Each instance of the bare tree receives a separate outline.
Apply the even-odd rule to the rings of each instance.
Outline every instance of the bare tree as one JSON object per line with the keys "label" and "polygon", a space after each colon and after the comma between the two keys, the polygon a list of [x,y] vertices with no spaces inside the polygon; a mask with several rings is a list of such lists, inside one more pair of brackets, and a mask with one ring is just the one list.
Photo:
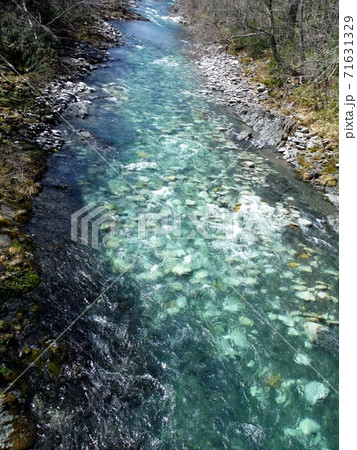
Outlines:
{"label": "bare tree", "polygon": [[[338,34],[338,0],[180,0],[184,10],[192,20],[200,35],[204,36],[209,40],[229,43],[258,52],[269,48],[282,74],[291,75],[300,75],[302,79],[323,78],[335,70],[337,62]],[[326,69],[331,65],[331,71]]]}

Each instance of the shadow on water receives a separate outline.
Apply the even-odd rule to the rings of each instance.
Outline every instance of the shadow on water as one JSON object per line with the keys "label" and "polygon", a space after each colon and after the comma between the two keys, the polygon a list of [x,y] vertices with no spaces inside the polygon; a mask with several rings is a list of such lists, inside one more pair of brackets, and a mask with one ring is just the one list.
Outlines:
{"label": "shadow on water", "polygon": [[[44,189],[34,202],[33,217],[27,231],[33,237],[37,247],[37,254],[42,270],[42,281],[39,287],[29,294],[27,300],[40,306],[41,323],[37,325],[36,342],[41,341],[41,335],[47,342],[62,334],[95,299],[100,298],[57,342],[66,348],[66,359],[62,368],[62,374],[57,380],[52,377],[42,379],[39,385],[36,373],[31,374],[29,386],[36,412],[41,418],[42,423],[36,448],[46,449],[59,448],[140,448],[142,440],[150,440],[131,417],[137,407],[143,408],[154,390],[160,392],[155,378],[157,371],[145,350],[145,335],[140,335],[142,310],[135,300],[138,294],[128,276],[113,273],[109,263],[94,249],[71,241],[71,214],[84,206],[76,181],[78,164],[71,160],[71,149],[66,150],[49,158],[49,169],[43,182]],[[101,297],[102,292],[111,285],[108,291]],[[29,335],[26,340],[30,343],[33,339]],[[155,419],[151,426],[155,430]]]}

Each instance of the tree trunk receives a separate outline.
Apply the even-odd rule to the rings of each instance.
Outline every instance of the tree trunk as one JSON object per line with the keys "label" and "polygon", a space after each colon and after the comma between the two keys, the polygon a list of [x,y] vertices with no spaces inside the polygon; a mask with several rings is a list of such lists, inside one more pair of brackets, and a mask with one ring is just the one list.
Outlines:
{"label": "tree trunk", "polygon": [[29,23],[31,29],[34,35],[36,41],[37,39],[38,41],[38,37],[34,27],[33,20],[32,22],[31,16],[27,8],[26,1],[27,0],[22,0],[22,7],[25,13],[27,19]]}
{"label": "tree trunk", "polygon": [[305,63],[306,59],[305,40],[304,17],[304,0],[301,0],[300,11],[300,50],[301,68],[301,72],[305,74]]}
{"label": "tree trunk", "polygon": [[273,0],[269,0],[267,4],[268,11],[269,15],[270,27],[270,37],[269,39],[271,48],[273,52],[274,57],[279,67],[283,67],[284,65],[282,59],[278,50],[275,34],[275,21],[273,9]]}
{"label": "tree trunk", "polygon": [[294,38],[296,25],[298,9],[300,2],[300,0],[290,0],[290,8],[288,14],[288,33],[287,40],[290,41]]}

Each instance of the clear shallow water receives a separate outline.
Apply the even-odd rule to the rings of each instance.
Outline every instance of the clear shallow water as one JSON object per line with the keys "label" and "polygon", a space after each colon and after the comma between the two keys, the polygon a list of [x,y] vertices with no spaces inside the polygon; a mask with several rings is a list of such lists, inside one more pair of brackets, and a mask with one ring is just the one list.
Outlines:
{"label": "clear shallow water", "polygon": [[[108,239],[107,223],[102,226],[103,243],[96,254],[98,267],[89,267],[78,257],[78,270],[87,274],[105,272],[111,281],[122,274],[114,289],[108,291],[104,300],[88,312],[83,332],[91,342],[92,369],[85,381],[74,383],[77,387],[62,386],[60,400],[56,398],[50,408],[36,399],[42,437],[40,448],[250,449],[337,449],[337,329],[326,323],[317,343],[306,328],[308,313],[323,314],[327,320],[337,320],[337,238],[322,218],[329,209],[320,196],[255,149],[245,151],[243,145],[235,142],[229,129],[244,127],[231,111],[206,100],[200,93],[203,83],[187,53],[184,31],[168,18],[169,2],[144,0],[139,11],[151,21],[119,24],[127,45],[111,52],[116,61],[92,75],[89,84],[96,88],[91,117],[73,124],[92,132],[91,146],[73,137],[62,155],[55,156],[48,177],[59,171],[64,180],[71,179],[82,204],[107,205],[116,233]],[[202,236],[189,218],[198,219],[208,235]],[[138,217],[145,218],[146,234],[138,234]],[[181,217],[181,235],[177,237],[177,223],[172,222]],[[92,145],[107,159],[109,166],[93,150]],[[166,219],[163,227],[157,228],[158,217]],[[229,218],[228,232],[220,217]],[[45,278],[49,290],[56,283]],[[160,214],[149,219],[148,213]]]}

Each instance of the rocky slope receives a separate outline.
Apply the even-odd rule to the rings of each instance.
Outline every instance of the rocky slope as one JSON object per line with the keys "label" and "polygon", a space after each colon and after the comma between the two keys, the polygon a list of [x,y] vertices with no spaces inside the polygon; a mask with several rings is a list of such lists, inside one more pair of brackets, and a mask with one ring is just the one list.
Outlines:
{"label": "rocky slope", "polygon": [[330,202],[338,206],[338,173],[337,154],[330,142],[319,137],[317,133],[300,124],[297,118],[292,115],[286,115],[281,110],[270,107],[270,100],[269,89],[261,83],[257,83],[248,72],[246,63],[242,63],[242,58],[225,53],[222,46],[199,46],[194,52],[198,66],[207,79],[207,89],[202,92],[204,95],[211,96],[216,92],[220,92],[223,104],[233,107],[239,117],[253,129],[253,133],[242,133],[238,138],[250,141],[252,145],[260,147],[272,146],[293,166],[300,178],[311,183],[313,187],[323,191]]}

